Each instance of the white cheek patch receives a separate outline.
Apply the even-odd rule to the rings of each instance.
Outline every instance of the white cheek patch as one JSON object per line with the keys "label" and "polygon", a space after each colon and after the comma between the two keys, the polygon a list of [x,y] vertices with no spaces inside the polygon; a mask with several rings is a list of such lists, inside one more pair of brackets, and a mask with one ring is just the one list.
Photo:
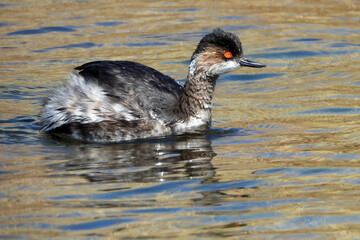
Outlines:
{"label": "white cheek patch", "polygon": [[215,75],[222,75],[233,71],[239,68],[240,68],[240,63],[234,60],[227,60],[229,61],[225,61],[218,64],[213,65],[211,68],[211,72]]}
{"label": "white cheek patch", "polygon": [[[241,67],[240,63],[234,60],[230,60],[226,61],[223,61],[219,63],[216,63],[210,66],[206,69],[207,68],[203,68],[204,73],[208,73],[211,75],[222,75],[233,71]],[[195,75],[198,68],[198,59],[196,58],[194,59],[193,59],[189,66],[189,75]]]}

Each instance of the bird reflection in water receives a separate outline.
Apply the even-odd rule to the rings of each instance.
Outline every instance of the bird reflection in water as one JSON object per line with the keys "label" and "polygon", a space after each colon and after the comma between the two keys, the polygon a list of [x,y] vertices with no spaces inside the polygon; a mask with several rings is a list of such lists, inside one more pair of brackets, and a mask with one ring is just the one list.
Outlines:
{"label": "bird reflection in water", "polygon": [[[159,139],[146,141],[107,145],[93,144],[76,145],[76,156],[71,156],[72,159],[64,163],[52,165],[52,168],[62,171],[70,171],[76,175],[80,175],[92,182],[157,182],[192,179],[207,179],[212,177],[215,173],[211,160],[216,154],[212,151],[211,142],[206,135],[185,135],[183,136],[176,136],[163,139]],[[76,174],[77,170],[80,174]]]}

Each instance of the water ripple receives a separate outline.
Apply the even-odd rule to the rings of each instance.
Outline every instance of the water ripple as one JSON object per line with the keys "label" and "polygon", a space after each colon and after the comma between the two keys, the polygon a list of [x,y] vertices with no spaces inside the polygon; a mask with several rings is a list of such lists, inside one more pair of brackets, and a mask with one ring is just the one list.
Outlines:
{"label": "water ripple", "polygon": [[85,43],[80,43],[64,45],[55,47],[41,49],[32,51],[32,52],[36,53],[40,53],[47,52],[60,49],[69,49],[78,48],[82,48],[86,49],[95,47],[101,45],[94,44],[96,43],[88,42],[83,42]]}
{"label": "water ripple", "polygon": [[27,29],[8,33],[6,34],[10,36],[15,35],[29,35],[40,34],[44,34],[54,32],[74,32],[80,26],[53,26],[49,27],[44,27],[33,29]]}

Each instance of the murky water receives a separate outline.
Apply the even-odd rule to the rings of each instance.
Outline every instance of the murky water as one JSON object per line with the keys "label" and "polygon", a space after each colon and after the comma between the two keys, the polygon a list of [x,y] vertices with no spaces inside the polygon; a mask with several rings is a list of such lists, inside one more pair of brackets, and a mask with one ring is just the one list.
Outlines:
{"label": "murky water", "polygon": [[[3,1],[0,5],[0,70],[1,74],[0,95],[0,147],[1,151],[0,172],[0,239],[116,239],[120,238],[239,239],[360,239],[360,135],[359,131],[360,115],[360,8],[359,1],[294,1],[192,1],[156,2],[131,0],[127,2],[119,1]],[[64,143],[39,133],[39,113],[42,101],[55,86],[59,85],[73,67],[89,61],[103,59],[137,61],[155,68],[183,82],[186,76],[188,60],[201,37],[218,26],[239,35],[244,45],[246,55],[269,66],[262,69],[241,69],[218,80],[214,102],[213,127],[206,135],[176,136],[161,139],[111,145]]]}

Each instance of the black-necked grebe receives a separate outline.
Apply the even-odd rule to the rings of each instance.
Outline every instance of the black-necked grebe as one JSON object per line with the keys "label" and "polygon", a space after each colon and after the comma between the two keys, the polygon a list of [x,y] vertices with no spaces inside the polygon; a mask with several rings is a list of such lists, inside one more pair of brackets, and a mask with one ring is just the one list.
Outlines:
{"label": "black-necked grebe", "polygon": [[217,28],[211,33],[202,38],[191,58],[187,80],[183,87],[170,77],[161,73],[154,69],[136,62],[122,61],[99,61],[91,62],[75,68],[67,80],[66,84],[57,88],[52,96],[46,100],[42,114],[43,131],[67,136],[78,140],[90,142],[113,142],[185,133],[208,128],[211,122],[212,106],[212,99],[216,81],[220,75],[233,71],[242,66],[261,68],[265,65],[245,59],[239,38],[235,35]]}

